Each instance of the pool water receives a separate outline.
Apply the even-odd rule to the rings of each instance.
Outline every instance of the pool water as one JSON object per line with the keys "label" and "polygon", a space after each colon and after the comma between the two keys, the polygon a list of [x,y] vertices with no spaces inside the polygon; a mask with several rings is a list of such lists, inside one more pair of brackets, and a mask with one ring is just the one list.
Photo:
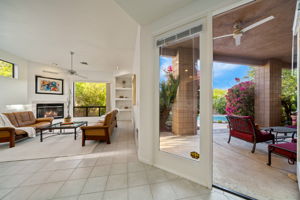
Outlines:
{"label": "pool water", "polygon": [[[222,121],[223,122],[227,122],[226,116],[224,115],[213,115],[213,122],[218,122]],[[198,122],[200,119],[199,115],[197,118]]]}
{"label": "pool water", "polygon": [[220,121],[225,122],[227,122],[226,116],[222,115],[214,115],[213,117],[213,121],[216,122]]}

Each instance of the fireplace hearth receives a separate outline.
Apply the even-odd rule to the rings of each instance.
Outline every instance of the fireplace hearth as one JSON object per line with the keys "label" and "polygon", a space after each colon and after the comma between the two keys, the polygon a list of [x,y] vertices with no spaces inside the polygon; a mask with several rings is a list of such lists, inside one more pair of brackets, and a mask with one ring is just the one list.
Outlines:
{"label": "fireplace hearth", "polygon": [[50,104],[37,104],[36,114],[37,118],[50,117],[54,117],[52,118],[56,119],[64,118],[64,104],[62,103],[52,103]]}

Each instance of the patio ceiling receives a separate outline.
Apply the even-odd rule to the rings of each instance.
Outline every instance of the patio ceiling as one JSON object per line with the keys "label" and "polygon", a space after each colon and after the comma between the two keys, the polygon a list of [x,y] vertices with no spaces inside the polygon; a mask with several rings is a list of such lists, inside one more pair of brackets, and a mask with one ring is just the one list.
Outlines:
{"label": "patio ceiling", "polygon": [[[287,65],[285,66],[290,68],[292,47],[292,29],[296,0],[258,0],[254,2],[215,16],[213,20],[213,37],[229,34],[233,33],[233,26],[237,21],[241,21],[243,26],[245,27],[272,15],[276,18],[243,34],[240,46],[236,46],[234,39],[230,37],[214,40],[214,60],[216,61],[240,64],[253,65],[263,65],[271,58],[280,60]],[[163,53],[170,56],[171,56],[177,53],[173,50],[181,47],[186,48],[191,48],[195,44],[199,43],[199,37],[195,37],[193,42],[191,39],[167,47]]]}
{"label": "patio ceiling", "polygon": [[230,37],[214,40],[214,60],[219,61],[243,64],[261,65],[265,63],[267,59],[273,58],[278,59],[290,65],[291,61],[292,39],[292,27],[296,4],[296,0],[257,0],[257,1],[221,14],[214,17],[213,22],[213,36],[215,37],[232,33],[233,31],[233,24],[237,21],[241,21],[243,28],[247,26],[272,15],[276,18],[243,34],[240,46],[235,46],[234,39]]}

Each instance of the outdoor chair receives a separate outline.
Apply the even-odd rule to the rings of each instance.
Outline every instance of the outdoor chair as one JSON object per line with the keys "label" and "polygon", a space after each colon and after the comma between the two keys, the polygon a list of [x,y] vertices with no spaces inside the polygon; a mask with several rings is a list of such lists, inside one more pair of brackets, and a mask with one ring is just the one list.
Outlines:
{"label": "outdoor chair", "polygon": [[258,129],[254,122],[253,118],[249,116],[239,116],[227,115],[226,117],[229,123],[229,136],[228,143],[230,143],[231,137],[234,137],[254,144],[251,152],[254,153],[256,148],[256,143],[266,142],[267,141],[272,141],[273,145],[274,143],[274,135],[267,131],[263,131]]}
{"label": "outdoor chair", "polygon": [[267,163],[270,167],[271,163],[271,154],[273,153],[278,155],[284,157],[288,158],[288,163],[290,164],[294,164],[296,160],[297,156],[297,140],[293,138],[291,142],[282,143],[278,144],[270,144],[268,147],[268,163]]}

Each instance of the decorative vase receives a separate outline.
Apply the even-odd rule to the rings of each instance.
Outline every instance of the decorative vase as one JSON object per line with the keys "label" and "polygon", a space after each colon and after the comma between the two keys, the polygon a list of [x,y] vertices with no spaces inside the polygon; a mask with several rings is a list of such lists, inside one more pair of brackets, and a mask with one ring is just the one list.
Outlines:
{"label": "decorative vase", "polygon": [[72,122],[72,118],[69,116],[64,118],[64,123],[71,123]]}

